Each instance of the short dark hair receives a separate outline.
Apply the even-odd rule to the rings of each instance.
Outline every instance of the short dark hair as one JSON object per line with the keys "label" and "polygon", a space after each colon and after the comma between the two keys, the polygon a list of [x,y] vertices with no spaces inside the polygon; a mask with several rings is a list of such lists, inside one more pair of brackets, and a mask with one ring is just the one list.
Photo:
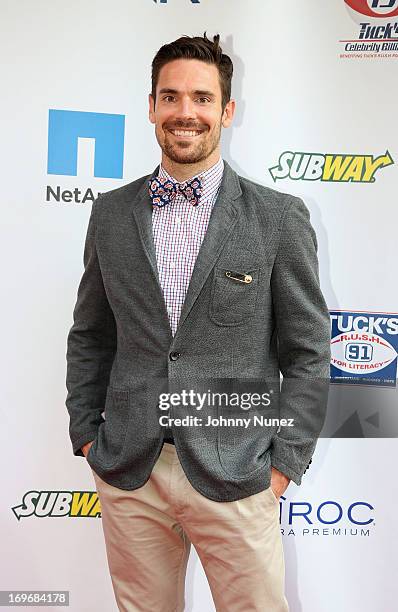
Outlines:
{"label": "short dark hair", "polygon": [[196,59],[207,63],[216,65],[219,72],[219,78],[222,96],[222,110],[224,110],[227,103],[231,97],[231,83],[233,72],[233,64],[229,56],[223,53],[219,43],[220,37],[219,33],[213,37],[213,41],[207,38],[205,32],[203,37],[198,36],[192,37],[185,35],[170,43],[163,45],[156,54],[152,62],[152,95],[156,103],[156,89],[161,68],[166,64],[177,59]]}

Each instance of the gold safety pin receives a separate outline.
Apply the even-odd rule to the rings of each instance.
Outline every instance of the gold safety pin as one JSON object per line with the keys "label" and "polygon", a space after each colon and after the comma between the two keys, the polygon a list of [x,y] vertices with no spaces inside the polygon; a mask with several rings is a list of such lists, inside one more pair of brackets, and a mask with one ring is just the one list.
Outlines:
{"label": "gold safety pin", "polygon": [[229,271],[226,271],[225,274],[227,277],[240,282],[245,283],[247,284],[252,282],[252,276],[248,274],[242,274]]}

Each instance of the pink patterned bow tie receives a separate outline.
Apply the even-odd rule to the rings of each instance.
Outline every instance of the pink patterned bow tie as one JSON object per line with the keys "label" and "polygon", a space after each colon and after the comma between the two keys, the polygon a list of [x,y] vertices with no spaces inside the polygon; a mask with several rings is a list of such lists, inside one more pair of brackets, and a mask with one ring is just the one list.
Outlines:
{"label": "pink patterned bow tie", "polygon": [[156,177],[149,180],[149,193],[153,206],[163,207],[174,200],[178,192],[183,194],[186,199],[194,206],[198,205],[203,191],[202,184],[199,178],[196,177],[190,181],[187,181],[183,183],[177,183],[166,177],[162,178]]}

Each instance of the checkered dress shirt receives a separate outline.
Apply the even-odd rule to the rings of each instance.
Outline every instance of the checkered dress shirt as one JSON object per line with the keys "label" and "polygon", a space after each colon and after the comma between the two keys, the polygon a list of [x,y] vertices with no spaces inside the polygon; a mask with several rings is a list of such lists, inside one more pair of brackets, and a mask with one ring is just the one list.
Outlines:
{"label": "checkered dress shirt", "polygon": [[[183,194],[178,193],[172,202],[163,207],[154,206],[152,213],[152,226],[157,262],[160,283],[162,290],[173,337],[175,335],[182,308],[198,253],[206,232],[212,209],[220,187],[224,166],[221,156],[219,161],[206,171],[197,175],[202,181],[203,191],[199,204],[195,207],[187,201]],[[178,183],[161,165],[158,174],[159,178],[167,177]]]}

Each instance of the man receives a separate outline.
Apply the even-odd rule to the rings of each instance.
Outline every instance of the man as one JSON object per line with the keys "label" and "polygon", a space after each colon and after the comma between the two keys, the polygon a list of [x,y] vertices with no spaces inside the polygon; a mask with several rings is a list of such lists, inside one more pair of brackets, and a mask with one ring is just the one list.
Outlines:
{"label": "man", "polygon": [[[205,37],[184,37],[162,47],[153,59],[149,114],[162,153],[161,164],[152,174],[100,196],[93,204],[84,251],[85,270],[79,287],[73,325],[68,336],[67,405],[70,416],[70,435],[75,456],[85,456],[93,472],[100,501],[109,568],[119,609],[125,611],[183,611],[185,574],[191,542],[195,546],[208,579],[216,609],[220,612],[257,611],[281,612],[289,609],[284,593],[284,561],[279,522],[279,499],[292,479],[298,485],[311,459],[325,413],[325,393],[314,391],[314,382],[327,380],[329,364],[329,314],[319,286],[315,236],[305,204],[298,198],[275,191],[238,176],[220,155],[220,132],[231,125],[236,105],[231,98],[232,61],[220,49],[218,34],[212,41]],[[198,395],[190,394],[189,401],[173,402],[165,390],[178,389],[173,399],[205,389],[202,400],[212,391],[251,390],[253,381],[266,383],[268,402],[275,394],[274,404],[257,410],[259,395],[250,394],[249,409],[240,406],[231,412],[219,406],[194,405]],[[275,407],[294,427],[254,427],[254,415],[271,416]],[[247,430],[243,419],[221,419],[231,415],[249,418]],[[278,389],[281,371],[285,388]],[[162,410],[169,397],[168,413]]]}

